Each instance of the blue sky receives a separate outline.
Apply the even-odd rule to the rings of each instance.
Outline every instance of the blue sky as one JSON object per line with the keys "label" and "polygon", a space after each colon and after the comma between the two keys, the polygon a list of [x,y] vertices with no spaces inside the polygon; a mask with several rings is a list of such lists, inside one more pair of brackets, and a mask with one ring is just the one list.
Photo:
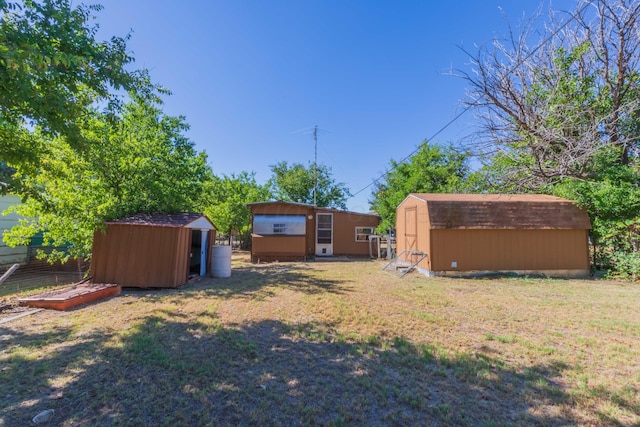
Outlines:
{"label": "blue sky", "polygon": [[[312,129],[316,124],[320,130],[318,140],[318,162],[331,167],[335,179],[346,184],[352,193],[361,192],[347,202],[350,210],[368,212],[372,187],[363,189],[387,170],[391,159],[400,160],[410,154],[423,140],[431,137],[462,110],[461,100],[465,97],[465,81],[448,75],[449,69],[471,70],[468,57],[460,48],[476,53],[477,47],[507,33],[507,23],[516,24],[542,5],[537,1],[462,0],[457,2],[345,0],[242,0],[177,2],[162,0],[103,0],[104,9],[97,15],[101,38],[133,32],[129,47],[136,59],[135,66],[149,68],[153,80],[169,88],[174,94],[165,100],[164,113],[185,116],[192,129],[187,133],[198,149],[206,151],[214,172],[220,175],[243,171],[255,171],[258,182],[263,183],[270,177],[270,166],[280,161],[310,165],[314,155]],[[431,142],[458,144],[475,129],[474,114],[469,111]],[[575,0],[554,1],[555,9],[574,9]]]}

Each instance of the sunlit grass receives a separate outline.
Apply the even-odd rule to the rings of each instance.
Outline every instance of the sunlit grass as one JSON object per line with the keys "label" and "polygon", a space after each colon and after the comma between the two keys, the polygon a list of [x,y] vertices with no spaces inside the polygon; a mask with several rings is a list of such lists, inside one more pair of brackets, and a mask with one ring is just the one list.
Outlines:
{"label": "sunlit grass", "polygon": [[306,424],[339,425],[369,424],[510,425],[598,425],[607,424],[634,425],[640,422],[640,285],[619,282],[540,279],[429,279],[413,274],[401,280],[380,271],[382,265],[376,262],[251,264],[236,257],[231,278],[203,280],[176,290],[126,290],[117,298],[64,313],[46,311],[5,325],[0,331],[0,382],[6,404],[0,411],[0,425],[27,425],[39,409],[56,408],[56,425],[206,425],[215,419],[222,425],[253,424]]}

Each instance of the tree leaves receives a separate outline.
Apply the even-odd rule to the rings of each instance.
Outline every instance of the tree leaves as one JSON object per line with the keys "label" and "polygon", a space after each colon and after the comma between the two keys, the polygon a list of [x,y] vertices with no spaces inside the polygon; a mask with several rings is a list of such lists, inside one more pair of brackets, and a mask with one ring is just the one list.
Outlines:
{"label": "tree leaves", "polygon": [[[138,100],[124,105],[122,117],[114,121],[95,111],[81,126],[82,137],[91,142],[82,152],[73,149],[64,138],[46,139],[46,158],[35,167],[28,168],[17,164],[16,174],[23,180],[19,191],[26,201],[13,209],[27,219],[4,235],[6,242],[14,245],[27,243],[36,232],[43,232],[45,241],[54,246],[67,248],[66,252],[54,252],[49,258],[72,256],[88,256],[91,252],[93,233],[107,221],[142,212],[177,212],[192,211],[201,207],[203,186],[212,179],[205,154],[196,152],[192,142],[181,134],[188,128],[183,119],[164,115],[156,106]],[[38,138],[45,139],[46,135],[37,133]]]}
{"label": "tree leaves", "polygon": [[382,181],[377,182],[372,194],[371,207],[383,218],[378,228],[384,233],[389,229],[395,229],[396,207],[411,193],[444,193],[461,191],[468,176],[469,170],[467,162],[467,155],[457,150],[451,146],[443,147],[423,141],[417,152],[404,162],[398,163],[392,160],[389,170]]}
{"label": "tree leaves", "polygon": [[[89,25],[89,18],[102,7],[80,5],[73,8],[69,0],[44,0],[40,1],[25,1],[21,4],[8,2],[0,2],[0,120],[0,124],[5,130],[0,141],[1,160],[17,164],[24,160],[33,161],[40,158],[40,145],[31,145],[30,140],[22,135],[38,126],[41,132],[54,136],[64,136],[72,147],[78,149],[82,148],[89,142],[83,139],[77,123],[97,104],[106,100],[108,106],[114,106],[112,90],[122,89],[129,90],[140,84],[137,73],[128,71],[125,67],[134,60],[126,50],[126,38],[114,37],[110,41],[102,42],[95,39],[97,27]],[[20,144],[20,150],[11,149],[16,144]]]}
{"label": "tree leaves", "polygon": [[331,169],[324,165],[316,165],[306,168],[301,164],[296,163],[289,165],[285,160],[271,166],[272,176],[267,184],[273,196],[279,200],[310,204],[314,204],[314,187],[315,189],[315,202],[317,206],[332,208],[346,209],[346,202],[351,193],[344,183],[335,182],[331,175]]}
{"label": "tree leaves", "polygon": [[255,179],[255,173],[241,172],[237,174],[225,175],[221,177],[214,177],[206,186],[204,197],[204,212],[213,222],[220,231],[229,234],[235,230],[241,235],[248,233],[251,227],[251,213],[246,203],[269,201],[270,196],[266,185],[258,185]]}

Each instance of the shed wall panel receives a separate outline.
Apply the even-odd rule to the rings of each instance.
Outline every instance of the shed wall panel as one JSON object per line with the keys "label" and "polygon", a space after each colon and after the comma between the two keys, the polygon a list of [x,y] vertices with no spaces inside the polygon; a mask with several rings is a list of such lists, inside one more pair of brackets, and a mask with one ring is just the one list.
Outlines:
{"label": "shed wall panel", "polygon": [[187,282],[190,235],[190,229],[183,228],[109,224],[104,235],[99,231],[95,232],[91,269],[94,283],[115,283],[125,287],[131,286],[144,287],[177,287]]}
{"label": "shed wall panel", "polygon": [[[587,230],[525,230],[441,229],[431,231],[431,257],[433,271],[462,271],[485,270],[497,271],[524,270],[588,270],[589,266],[587,239]],[[452,269],[452,262],[457,262],[457,267]]]}

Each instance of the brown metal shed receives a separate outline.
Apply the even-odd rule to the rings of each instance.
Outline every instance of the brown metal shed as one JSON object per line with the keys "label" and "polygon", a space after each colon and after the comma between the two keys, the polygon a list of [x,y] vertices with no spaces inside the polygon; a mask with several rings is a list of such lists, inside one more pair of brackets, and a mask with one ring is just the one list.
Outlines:
{"label": "brown metal shed", "polygon": [[396,227],[397,253],[407,250],[418,250],[428,255],[418,266],[419,270],[428,275],[472,275],[490,272],[513,272],[521,274],[543,274],[553,276],[583,276],[589,274],[588,232],[591,226],[587,213],[571,201],[548,195],[462,194],[410,194],[397,208]]}
{"label": "brown metal shed", "polygon": [[373,234],[380,221],[378,214],[366,214],[319,207],[307,204],[277,201],[248,204],[252,214],[252,249],[251,253],[253,262],[287,261],[299,261],[319,256],[342,256],[365,257],[369,255],[368,237]]}
{"label": "brown metal shed", "polygon": [[210,271],[211,259],[211,246],[215,239],[216,228],[206,216],[198,213],[178,213],[174,214],[140,214],[106,223],[106,231],[97,230],[94,234],[94,238],[91,265],[91,275],[94,283],[114,283],[126,287],[143,287],[176,288],[186,283],[190,274],[204,275]]}

